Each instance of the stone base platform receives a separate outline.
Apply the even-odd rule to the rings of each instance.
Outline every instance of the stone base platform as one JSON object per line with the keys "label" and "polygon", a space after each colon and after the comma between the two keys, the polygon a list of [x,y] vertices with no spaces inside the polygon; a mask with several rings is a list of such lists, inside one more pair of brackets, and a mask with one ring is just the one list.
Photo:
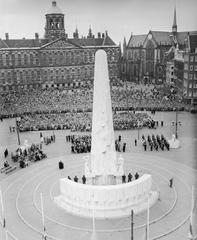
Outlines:
{"label": "stone base platform", "polygon": [[137,214],[147,210],[147,197],[149,194],[149,201],[150,207],[154,205],[158,198],[158,193],[154,191],[151,191],[152,181],[152,176],[148,174],[144,174],[143,176],[138,179],[128,183],[123,184],[98,186],[92,185],[88,185],[74,182],[68,179],[60,179],[60,189],[61,195],[54,198],[55,203],[62,208],[68,212],[75,215],[91,218],[94,214],[95,218],[116,218],[129,216],[133,208],[135,214]]}

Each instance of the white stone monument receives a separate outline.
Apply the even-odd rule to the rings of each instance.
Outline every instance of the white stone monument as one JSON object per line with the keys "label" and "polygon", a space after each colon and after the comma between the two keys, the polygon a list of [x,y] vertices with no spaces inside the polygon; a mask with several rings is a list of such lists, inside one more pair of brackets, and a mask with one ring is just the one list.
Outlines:
{"label": "white stone monument", "polygon": [[158,193],[151,191],[152,183],[152,176],[149,174],[145,174],[138,179],[127,183],[122,184],[122,176],[124,172],[123,166],[124,160],[122,156],[116,157],[115,144],[113,125],[110,91],[110,86],[108,72],[107,55],[104,50],[97,50],[95,57],[94,86],[93,108],[92,131],[92,135],[91,154],[86,157],[84,169],[87,180],[87,184],[77,183],[66,178],[60,179],[60,196],[55,197],[55,202],[65,210],[73,214],[88,217],[92,217],[93,209],[95,218],[109,218],[126,216],[130,214],[132,208],[136,214],[147,209],[147,195],[149,195],[150,205],[151,206],[155,203],[158,197]]}
{"label": "white stone monument", "polygon": [[92,129],[92,139],[90,159],[90,164],[88,164],[89,169],[86,169],[85,174],[92,184],[99,185],[104,185],[115,184],[119,177],[124,174],[123,168],[119,169],[115,148],[115,144],[113,124],[112,111],[111,99],[110,88],[110,82],[108,72],[107,55],[104,50],[100,50],[96,52],[95,60],[94,81],[93,108]]}

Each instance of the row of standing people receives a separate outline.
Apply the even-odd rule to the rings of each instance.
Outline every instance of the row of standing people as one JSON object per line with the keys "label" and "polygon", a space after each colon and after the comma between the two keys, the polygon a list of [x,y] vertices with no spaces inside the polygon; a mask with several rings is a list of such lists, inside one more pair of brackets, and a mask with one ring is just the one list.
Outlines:
{"label": "row of standing people", "polygon": [[[127,177],[124,173],[124,175],[122,175],[122,183],[131,182],[133,180],[137,180],[140,176],[138,172],[137,171],[134,175],[134,179],[133,176],[130,172]],[[87,179],[84,174],[81,179],[82,179],[82,183],[85,184],[86,184]],[[75,175],[75,177],[73,179],[74,182],[79,182],[79,180],[78,176]],[[72,179],[69,175],[68,178],[69,180],[73,180]]]}
{"label": "row of standing people", "polygon": [[170,149],[170,145],[164,136],[161,133],[161,136],[152,134],[152,136],[148,135],[146,138],[143,134],[142,137],[142,144],[144,148],[144,151],[148,151],[147,150],[148,145],[150,149],[152,151],[155,149],[157,152],[160,148],[163,152],[165,149],[165,148],[169,151]]}

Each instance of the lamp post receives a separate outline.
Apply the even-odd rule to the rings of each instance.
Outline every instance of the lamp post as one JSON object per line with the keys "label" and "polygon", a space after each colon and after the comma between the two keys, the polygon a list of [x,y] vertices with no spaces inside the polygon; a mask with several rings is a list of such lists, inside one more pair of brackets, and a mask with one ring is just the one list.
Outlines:
{"label": "lamp post", "polygon": [[172,126],[175,126],[175,136],[177,140],[178,138],[178,126],[181,126],[181,122],[179,121],[178,120],[178,112],[176,108],[175,121],[176,122],[172,121]]}
{"label": "lamp post", "polygon": [[138,139],[139,141],[140,133],[140,124],[139,119],[137,123],[138,135]]}
{"label": "lamp post", "polygon": [[134,233],[133,235],[134,231],[133,233],[134,225],[134,212],[135,211],[131,210],[131,240],[135,239],[133,237]]}
{"label": "lamp post", "polygon": [[18,145],[22,144],[21,143],[20,141],[19,128],[19,123],[21,119],[20,117],[15,117],[16,129],[17,137],[18,141]]}

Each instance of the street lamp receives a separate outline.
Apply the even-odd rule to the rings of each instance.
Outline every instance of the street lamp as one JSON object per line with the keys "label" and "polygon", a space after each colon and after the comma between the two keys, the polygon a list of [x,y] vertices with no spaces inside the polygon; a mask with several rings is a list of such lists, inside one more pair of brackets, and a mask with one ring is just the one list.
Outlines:
{"label": "street lamp", "polygon": [[15,117],[16,129],[17,137],[18,141],[18,145],[22,144],[21,143],[20,140],[19,129],[19,125],[21,118],[22,117]]}
{"label": "street lamp", "polygon": [[137,123],[138,135],[138,139],[139,141],[140,133],[140,121],[138,119]]}
{"label": "street lamp", "polygon": [[178,126],[181,126],[181,122],[179,121],[178,120],[178,112],[176,108],[176,116],[175,114],[176,118],[175,116],[175,121],[176,122],[172,121],[172,126],[175,126],[175,136],[177,140],[178,138]]}
{"label": "street lamp", "polygon": [[134,212],[132,208],[131,213],[131,240],[135,239],[133,237],[134,233],[133,228],[134,230]]}

